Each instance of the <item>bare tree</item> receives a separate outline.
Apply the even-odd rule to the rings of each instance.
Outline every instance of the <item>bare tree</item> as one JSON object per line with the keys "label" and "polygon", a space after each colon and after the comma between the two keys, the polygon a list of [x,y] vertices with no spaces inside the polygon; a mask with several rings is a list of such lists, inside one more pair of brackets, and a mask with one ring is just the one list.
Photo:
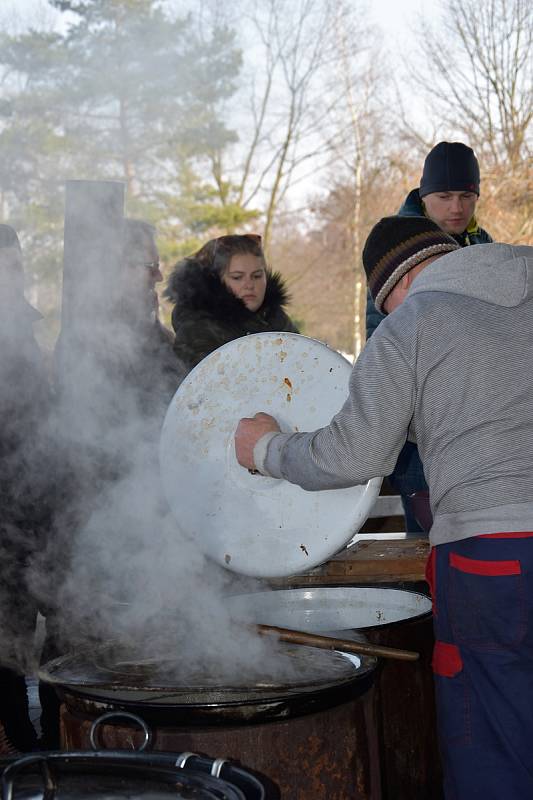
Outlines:
{"label": "bare tree", "polygon": [[350,24],[350,16],[345,2],[338,2],[335,22],[335,40],[337,56],[335,74],[336,82],[342,91],[343,103],[335,107],[341,134],[335,142],[333,149],[337,156],[336,161],[344,166],[349,182],[353,204],[350,228],[352,246],[353,294],[353,352],[356,358],[363,346],[365,337],[366,282],[361,256],[364,239],[364,198],[368,175],[376,161],[373,157],[379,124],[376,113],[379,107],[379,73],[375,65],[380,62],[376,55],[377,46],[373,42],[374,34],[372,30],[365,31],[365,41],[373,43],[374,57],[361,64],[361,50],[354,48],[352,42],[357,37]]}
{"label": "bare tree", "polygon": [[533,117],[533,5],[526,0],[487,0],[481,3],[470,0],[448,0],[444,3],[442,20],[444,33],[431,31],[426,23],[423,27],[420,42],[428,69],[419,79],[434,105],[455,128],[464,132],[479,152],[489,156],[492,165],[504,165],[514,171],[522,168],[525,158],[531,155],[531,124]]}
{"label": "bare tree", "polygon": [[482,164],[485,207],[491,211],[491,232],[511,240],[525,241],[533,237],[532,163],[533,139],[533,6],[529,0],[486,0],[482,3],[472,0],[445,0],[442,6],[442,23],[435,31],[426,23],[420,28],[419,41],[423,64],[416,72],[413,84],[423,91],[429,102],[433,119],[440,120],[440,128],[448,134],[462,135],[474,148]]}
{"label": "bare tree", "polygon": [[250,57],[246,83],[242,86],[241,123],[239,127],[239,142],[229,159],[227,150],[213,151],[211,161],[212,172],[222,203],[233,201],[245,208],[259,207],[264,218],[263,236],[268,247],[275,217],[288,192],[311,174],[320,170],[329,158],[331,143],[323,138],[324,120],[328,120],[331,109],[330,103],[340,101],[340,94],[333,98],[324,91],[334,59],[332,35],[337,5],[329,0],[245,0],[241,5],[248,12],[241,16],[241,32],[248,44],[247,50]]}
{"label": "bare tree", "polygon": [[329,164],[322,183],[328,188],[326,196],[315,195],[312,205],[313,222],[302,241],[298,242],[296,232],[287,244],[288,257],[282,252],[278,240],[280,231],[277,226],[275,248],[279,263],[284,262],[284,271],[289,277],[297,319],[305,319],[305,331],[346,352],[358,355],[365,339],[366,279],[362,264],[362,249],[369,230],[382,215],[395,213],[410,186],[411,175],[404,177],[407,159],[398,157],[395,132],[389,127],[386,113],[388,74],[384,69],[377,38],[370,29],[364,32],[365,47],[353,46],[359,39],[352,34],[347,4],[338,3],[335,31],[335,60],[331,65],[328,92],[342,101],[326,103],[332,108],[329,120],[325,121],[329,146]]}

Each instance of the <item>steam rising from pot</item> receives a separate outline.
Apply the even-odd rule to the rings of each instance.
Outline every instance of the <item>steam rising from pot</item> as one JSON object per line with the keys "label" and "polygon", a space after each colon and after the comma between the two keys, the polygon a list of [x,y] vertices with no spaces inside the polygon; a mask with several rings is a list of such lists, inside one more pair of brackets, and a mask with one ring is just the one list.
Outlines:
{"label": "steam rising from pot", "polygon": [[[122,313],[131,277],[125,268],[122,250],[123,186],[107,182],[70,182],[67,189],[62,327],[54,358],[55,393],[48,416],[43,416],[39,437],[45,443],[46,468],[30,472],[51,509],[44,546],[32,555],[29,583],[54,635],[57,652],[115,639],[128,646],[138,659],[176,655],[177,661],[193,672],[216,662],[221,681],[244,671],[259,677],[275,646],[232,620],[222,598],[238,587],[248,591],[254,583],[231,575],[204,557],[201,544],[182,532],[163,500],[157,455],[159,431],[168,403],[185,373],[176,359],[173,374],[161,367],[162,351],[145,347],[154,320],[134,321]],[[26,441],[26,459],[31,462],[35,441]]]}

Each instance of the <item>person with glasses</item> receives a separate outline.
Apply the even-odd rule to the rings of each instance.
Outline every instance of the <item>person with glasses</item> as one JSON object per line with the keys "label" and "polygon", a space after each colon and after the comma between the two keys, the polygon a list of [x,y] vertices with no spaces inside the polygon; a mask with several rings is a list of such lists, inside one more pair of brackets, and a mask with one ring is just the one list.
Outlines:
{"label": "person with glasses", "polygon": [[158,318],[158,300],[155,288],[157,283],[161,282],[163,278],[160,268],[159,254],[155,239],[155,228],[147,222],[138,219],[126,218],[124,222],[123,233],[123,261],[126,280],[122,297],[121,315],[134,325],[140,322],[152,322]]}
{"label": "person with glasses", "polygon": [[174,352],[189,371],[207,355],[225,343],[249,334],[272,331],[298,332],[297,328],[284,310],[289,298],[281,276],[267,267],[261,243],[261,237],[253,234],[223,236],[209,241],[194,254],[178,262],[169,280],[165,295],[173,302],[172,323],[175,333]]}
{"label": "person with glasses", "polygon": [[116,315],[124,325],[123,357],[124,379],[129,389],[137,395],[141,412],[155,413],[160,419],[185,373],[172,351],[173,335],[159,320],[159,302],[155,287],[163,278],[160,267],[159,254],[155,238],[156,232],[153,226],[142,220],[125,218],[123,232],[123,287]]}

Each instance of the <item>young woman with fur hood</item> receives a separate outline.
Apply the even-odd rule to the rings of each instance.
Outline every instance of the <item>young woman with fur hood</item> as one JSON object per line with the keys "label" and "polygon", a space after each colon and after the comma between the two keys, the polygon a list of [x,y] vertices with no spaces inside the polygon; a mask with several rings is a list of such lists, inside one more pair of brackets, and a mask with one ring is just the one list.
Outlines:
{"label": "young woman with fur hood", "polygon": [[209,241],[193,255],[178,262],[169,280],[166,296],[175,304],[172,313],[172,323],[175,333],[174,349],[179,359],[190,369],[200,362],[205,356],[225,343],[248,334],[270,331],[299,332],[284,310],[289,296],[279,273],[273,273],[267,268],[261,244],[261,236],[245,234],[223,236]]}

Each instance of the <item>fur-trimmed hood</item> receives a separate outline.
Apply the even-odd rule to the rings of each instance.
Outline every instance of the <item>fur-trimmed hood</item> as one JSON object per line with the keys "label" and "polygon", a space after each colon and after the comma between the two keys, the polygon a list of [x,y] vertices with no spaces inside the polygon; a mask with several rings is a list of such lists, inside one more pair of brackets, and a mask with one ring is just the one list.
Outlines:
{"label": "fur-trimmed hood", "polygon": [[234,295],[220,279],[218,274],[202,265],[193,257],[179,263],[169,278],[165,296],[175,304],[172,314],[172,323],[176,331],[182,313],[193,311],[204,312],[221,322],[231,322],[239,327],[259,316],[267,321],[278,315],[281,309],[290,302],[290,298],[280,273],[267,271],[267,283],[265,296],[262,306],[255,312],[250,311],[241,300]]}
{"label": "fur-trimmed hood", "polygon": [[193,257],[179,263],[170,277],[165,295],[175,304],[172,313],[172,324],[175,332],[174,351],[182,363],[190,370],[210,353],[230,341],[249,334],[272,331],[299,332],[283,309],[289,298],[282,279],[278,273],[267,272],[267,285],[263,305],[254,313],[222,283],[218,274],[201,264]]}

